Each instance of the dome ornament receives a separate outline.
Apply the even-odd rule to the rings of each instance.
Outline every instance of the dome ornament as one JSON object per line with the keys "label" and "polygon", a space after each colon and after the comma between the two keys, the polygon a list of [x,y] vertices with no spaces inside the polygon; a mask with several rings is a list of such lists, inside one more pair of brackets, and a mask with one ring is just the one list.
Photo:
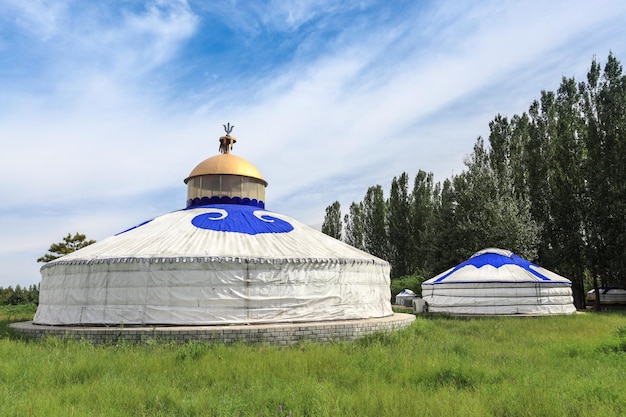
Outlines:
{"label": "dome ornament", "polygon": [[225,129],[226,135],[219,138],[220,145],[219,148],[220,153],[225,154],[229,154],[232,149],[234,143],[236,143],[236,139],[230,135],[230,134],[235,126],[233,124],[231,127],[230,123],[225,124],[227,125],[223,125],[224,129]]}

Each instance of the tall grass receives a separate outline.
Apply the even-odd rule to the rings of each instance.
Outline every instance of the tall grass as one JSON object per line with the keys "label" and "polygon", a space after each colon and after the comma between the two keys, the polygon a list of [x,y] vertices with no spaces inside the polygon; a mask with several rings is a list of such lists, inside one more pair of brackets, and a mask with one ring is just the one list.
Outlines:
{"label": "tall grass", "polygon": [[17,333],[11,329],[10,330],[9,323],[32,320],[37,307],[35,304],[20,304],[18,305],[0,305],[0,338],[11,337],[18,337]]}
{"label": "tall grass", "polygon": [[0,338],[0,415],[65,416],[496,416],[626,416],[626,315],[603,313],[553,317],[516,318],[512,317],[459,319],[421,315],[408,329],[387,335],[373,335],[351,343],[318,344],[306,343],[287,348],[260,345],[172,344],[155,343],[144,345],[121,344],[96,347],[87,343],[49,339],[38,344],[8,336]]}

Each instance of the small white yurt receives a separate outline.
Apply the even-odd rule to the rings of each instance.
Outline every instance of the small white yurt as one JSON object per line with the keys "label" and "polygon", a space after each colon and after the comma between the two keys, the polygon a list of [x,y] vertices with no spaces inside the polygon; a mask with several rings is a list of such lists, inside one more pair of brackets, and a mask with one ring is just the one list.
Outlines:
{"label": "small white yurt", "polygon": [[570,280],[530,262],[506,250],[490,248],[476,253],[468,260],[422,283],[422,296],[429,312],[459,315],[513,315],[517,314],[534,315],[569,314],[576,312],[573,302]]}
{"label": "small white yurt", "polygon": [[396,305],[412,307],[412,302],[417,296],[412,290],[408,289],[405,289],[396,295],[395,299],[395,303]]}
{"label": "small white yurt", "polygon": [[252,163],[229,153],[236,139],[228,134],[220,138],[220,154],[202,161],[185,180],[187,187],[187,207],[155,218],[46,264],[41,268],[40,301],[33,323],[43,325],[199,325],[282,323],[366,319],[391,316],[389,266],[387,262],[330,237],[289,217],[265,209],[265,188],[267,183]]}

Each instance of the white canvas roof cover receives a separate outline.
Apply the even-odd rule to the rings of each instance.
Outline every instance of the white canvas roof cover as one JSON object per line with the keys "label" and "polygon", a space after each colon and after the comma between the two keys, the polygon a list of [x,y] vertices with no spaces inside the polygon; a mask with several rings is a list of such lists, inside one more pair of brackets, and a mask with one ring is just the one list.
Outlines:
{"label": "white canvas roof cover", "polygon": [[40,303],[34,320],[35,324],[139,324],[143,325],[176,324],[197,325],[358,319],[391,316],[389,273],[389,263],[345,244],[291,218],[249,205],[216,204],[192,207],[163,215],[44,265],[41,270]]}
{"label": "white canvas roof cover", "polygon": [[490,248],[476,253],[468,260],[422,283],[422,296],[428,305],[428,311],[455,314],[538,314],[570,314],[576,311],[573,302],[570,280],[530,262],[506,250]]}

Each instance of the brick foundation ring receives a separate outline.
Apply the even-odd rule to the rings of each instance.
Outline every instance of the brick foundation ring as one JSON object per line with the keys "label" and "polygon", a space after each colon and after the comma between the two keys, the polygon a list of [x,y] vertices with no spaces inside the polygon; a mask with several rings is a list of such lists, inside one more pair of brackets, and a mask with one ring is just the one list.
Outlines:
{"label": "brick foundation ring", "polygon": [[95,344],[101,344],[122,342],[143,343],[153,340],[182,342],[193,341],[216,343],[233,343],[238,342],[254,344],[289,345],[304,341],[310,341],[326,343],[337,341],[354,340],[360,337],[376,333],[387,333],[408,327],[415,319],[413,314],[396,313],[387,317],[355,320],[243,325],[181,326],[60,326],[35,325],[32,321],[13,323],[9,326],[25,337],[37,341],[50,337],[89,341]]}

